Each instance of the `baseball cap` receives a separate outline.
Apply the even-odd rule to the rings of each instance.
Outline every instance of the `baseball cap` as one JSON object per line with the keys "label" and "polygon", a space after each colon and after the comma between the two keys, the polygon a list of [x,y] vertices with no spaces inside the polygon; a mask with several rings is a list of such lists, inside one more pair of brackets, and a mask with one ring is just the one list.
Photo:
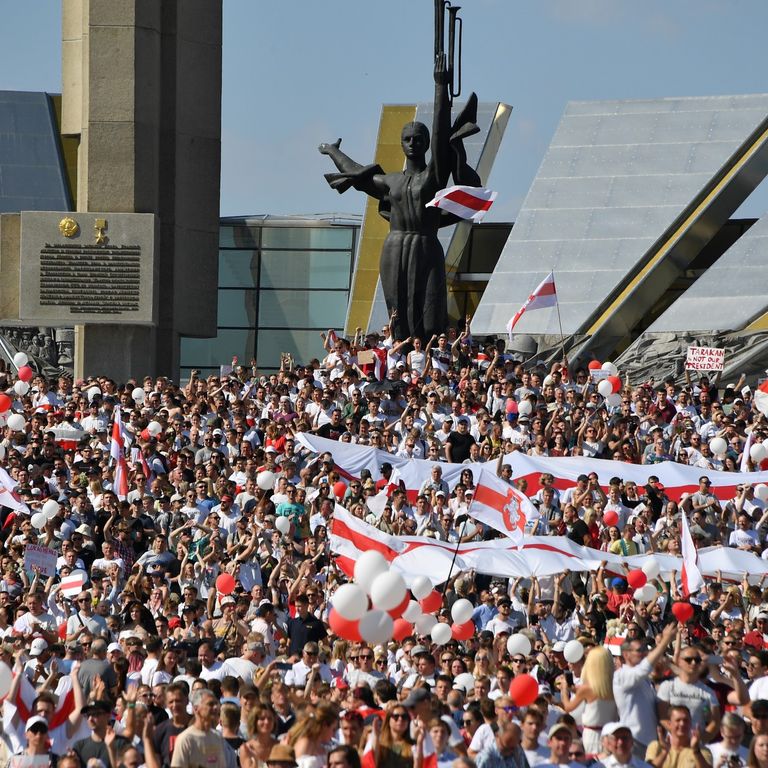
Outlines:
{"label": "baseball cap", "polygon": [[413,657],[423,654],[425,655],[429,655],[429,650],[422,645],[416,645],[412,647],[410,654]]}
{"label": "baseball cap", "polygon": [[574,734],[570,727],[565,723],[557,723],[549,729],[548,737],[551,738],[560,732],[565,731],[572,735]]}
{"label": "baseball cap", "polygon": [[606,723],[602,728],[601,733],[601,738],[615,734],[619,730],[623,729],[628,730],[631,732],[631,728],[627,725],[623,723],[616,721]]}
{"label": "baseball cap", "polygon": [[107,654],[117,651],[123,654],[123,649],[121,645],[117,642],[113,642],[108,645],[107,650]]}
{"label": "baseball cap", "polygon": [[556,641],[551,648],[554,653],[563,653],[566,645],[564,641]]}
{"label": "baseball cap", "polygon": [[402,702],[402,706],[409,708],[413,707],[422,702],[429,700],[431,694],[428,689],[422,687],[412,689],[408,696]]}
{"label": "baseball cap", "polygon": [[226,605],[232,604],[236,604],[235,600],[232,596],[228,595],[220,600],[220,604],[222,607]]}
{"label": "baseball cap", "polygon": [[49,646],[47,642],[42,638],[37,638],[32,641],[29,652],[30,656],[35,657],[39,656],[47,650]]}
{"label": "baseball cap", "polygon": [[46,731],[50,729],[47,721],[44,717],[40,716],[33,716],[26,721],[25,726],[25,730],[30,730],[36,725],[43,725]]}

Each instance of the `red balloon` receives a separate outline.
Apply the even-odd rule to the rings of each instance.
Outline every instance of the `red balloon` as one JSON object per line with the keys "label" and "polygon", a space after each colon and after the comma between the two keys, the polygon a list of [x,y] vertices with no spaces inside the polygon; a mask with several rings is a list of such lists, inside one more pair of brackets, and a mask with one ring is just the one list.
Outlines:
{"label": "red balloon", "polygon": [[32,380],[34,376],[34,371],[28,366],[22,366],[18,371],[18,377],[20,381],[28,382]]}
{"label": "red balloon", "polygon": [[538,696],[538,681],[533,676],[526,674],[515,676],[510,684],[509,695],[517,707],[526,707],[533,703]]}
{"label": "red balloon", "polygon": [[362,638],[359,632],[359,621],[346,619],[341,616],[331,607],[328,618],[328,623],[331,630],[340,638],[355,642],[360,642]]}
{"label": "red balloon", "polygon": [[593,370],[597,370],[601,369],[602,365],[599,361],[595,360],[593,360],[588,363],[588,368],[591,372]]}
{"label": "red balloon", "polygon": [[147,428],[144,428],[140,433],[140,437],[145,441],[149,441],[152,439],[152,435],[150,433]]}
{"label": "red balloon", "polygon": [[4,413],[10,410],[12,405],[12,401],[8,396],[3,393],[0,393],[0,413]]}
{"label": "red balloon", "polygon": [[634,590],[642,588],[647,582],[647,575],[640,568],[629,572],[627,576],[627,581],[630,587]]}
{"label": "red balloon", "polygon": [[394,622],[393,635],[394,641],[401,642],[407,637],[411,636],[413,633],[413,626],[406,620],[398,617]]}
{"label": "red balloon", "polygon": [[616,376],[608,376],[607,379],[612,385],[612,393],[618,393],[621,389],[623,385],[622,381],[621,381],[620,377]]}
{"label": "red balloon", "polygon": [[614,526],[618,523],[619,519],[617,512],[613,510],[609,510],[603,514],[603,521],[606,526]]}
{"label": "red balloon", "polygon": [[453,624],[451,628],[453,639],[461,641],[467,640],[471,638],[475,631],[475,625],[471,619],[463,624]]}
{"label": "red balloon", "polygon": [[511,413],[518,414],[518,406],[517,402],[513,399],[509,398],[506,403],[506,413]]}
{"label": "red balloon", "polygon": [[442,596],[438,591],[434,590],[419,602],[419,604],[425,614],[432,614],[439,610],[442,604]]}
{"label": "red balloon", "polygon": [[232,593],[236,585],[236,580],[230,573],[221,573],[216,580],[216,587],[219,594],[228,595]]}
{"label": "red balloon", "polygon": [[682,602],[673,603],[671,610],[673,614],[680,624],[684,624],[692,619],[694,612],[694,608],[690,603]]}
{"label": "red balloon", "polygon": [[337,499],[342,499],[346,491],[347,485],[342,481],[337,481],[333,487],[333,492]]}
{"label": "red balloon", "polygon": [[389,615],[394,619],[400,618],[408,606],[411,600],[411,596],[410,592],[406,591],[406,595],[403,600],[401,604],[392,609],[388,611]]}

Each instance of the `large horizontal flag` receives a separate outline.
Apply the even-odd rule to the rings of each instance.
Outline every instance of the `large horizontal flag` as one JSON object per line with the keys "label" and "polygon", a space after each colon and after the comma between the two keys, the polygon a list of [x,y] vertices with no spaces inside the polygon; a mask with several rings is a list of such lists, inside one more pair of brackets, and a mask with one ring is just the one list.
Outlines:
{"label": "large horizontal flag", "polygon": [[453,214],[463,219],[471,220],[476,223],[480,223],[485,215],[492,205],[497,196],[497,192],[486,188],[465,186],[451,186],[451,187],[438,191],[433,199],[427,203],[425,207],[435,207]]}

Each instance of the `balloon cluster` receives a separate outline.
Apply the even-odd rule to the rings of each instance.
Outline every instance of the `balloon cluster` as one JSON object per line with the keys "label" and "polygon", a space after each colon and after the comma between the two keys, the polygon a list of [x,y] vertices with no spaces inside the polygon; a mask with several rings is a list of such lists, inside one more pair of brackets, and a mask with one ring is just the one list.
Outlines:
{"label": "balloon cluster", "polygon": [[388,561],[377,551],[369,550],[361,555],[355,564],[354,581],[338,588],[331,598],[329,624],[333,632],[341,638],[353,641],[364,641],[372,645],[381,645],[393,638],[399,642],[413,634],[429,637],[436,646],[444,645],[452,639],[467,640],[475,631],[471,618],[475,606],[469,601],[461,598],[452,605],[451,614],[454,624],[439,622],[435,615],[441,608],[443,599],[428,577],[422,576],[413,580],[409,589],[401,575],[390,570]]}
{"label": "balloon cluster", "polygon": [[617,366],[611,362],[600,363],[599,361],[593,360],[588,364],[588,368],[591,372],[602,371],[607,375],[598,382],[597,389],[598,393],[606,399],[606,404],[610,407],[617,407],[621,402],[621,397],[619,393],[623,386]]}
{"label": "balloon cluster", "polygon": [[54,519],[58,514],[60,509],[59,504],[55,499],[49,499],[45,503],[40,511],[33,514],[31,518],[32,525],[37,529],[42,530],[49,521]]}

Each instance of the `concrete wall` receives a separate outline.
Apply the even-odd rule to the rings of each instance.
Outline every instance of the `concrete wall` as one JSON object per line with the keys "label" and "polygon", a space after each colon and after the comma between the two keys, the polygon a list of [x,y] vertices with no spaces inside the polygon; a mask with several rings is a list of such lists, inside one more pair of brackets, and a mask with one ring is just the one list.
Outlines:
{"label": "concrete wall", "polygon": [[[141,345],[139,349],[125,354],[125,364],[111,369],[116,378],[161,373],[174,376],[178,373],[180,335],[211,337],[216,334],[220,156],[222,0],[63,0],[62,78],[63,82],[62,130],[65,135],[79,135],[78,211],[153,212],[160,217],[159,269],[161,292],[159,319],[152,343],[147,342],[145,329],[132,335],[116,328],[124,343]],[[109,331],[100,330],[89,343],[89,326],[78,330],[77,375],[104,370],[104,346],[109,340]]]}

